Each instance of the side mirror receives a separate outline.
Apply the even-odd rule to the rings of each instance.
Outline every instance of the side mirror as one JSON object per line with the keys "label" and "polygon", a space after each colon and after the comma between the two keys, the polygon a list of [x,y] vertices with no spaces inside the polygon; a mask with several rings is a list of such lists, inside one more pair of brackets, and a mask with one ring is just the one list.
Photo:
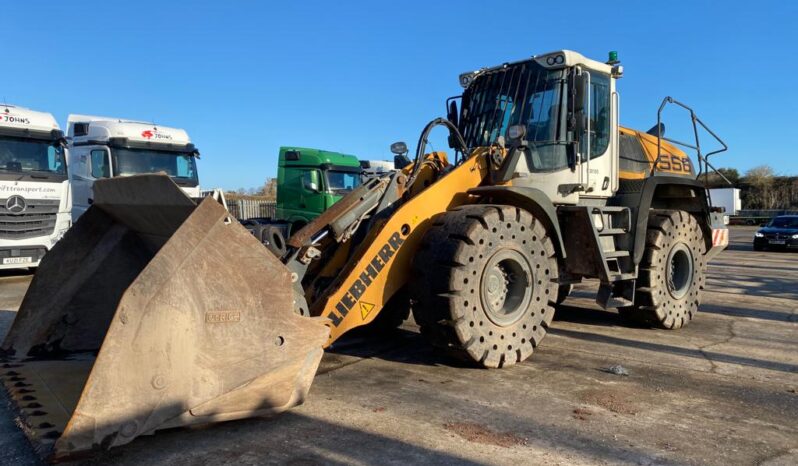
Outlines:
{"label": "side mirror", "polygon": [[408,149],[405,142],[401,141],[391,144],[390,149],[391,152],[396,155],[402,155],[407,153]]}
{"label": "side mirror", "polygon": [[320,192],[319,185],[319,175],[317,171],[313,170],[304,173],[302,179],[303,177],[303,187],[307,190],[316,193]]}
{"label": "side mirror", "polygon": [[458,115],[459,115],[457,106],[456,101],[452,100],[449,104],[447,115],[447,119],[455,125],[453,126],[459,127],[458,120],[459,119]]}
{"label": "side mirror", "polygon": [[516,144],[524,140],[526,133],[527,129],[525,125],[512,125],[507,130],[507,138],[511,144]]}
{"label": "side mirror", "polygon": [[[448,107],[447,112],[447,118],[455,127],[459,127],[459,114],[457,104],[455,100],[451,100]],[[448,145],[450,149],[460,150],[460,146],[457,139],[454,135],[450,134],[448,137]]]}
{"label": "side mirror", "polygon": [[588,91],[587,89],[588,81],[586,74],[578,74],[574,73],[573,84],[571,95],[573,99],[573,107],[574,112],[583,112]]}

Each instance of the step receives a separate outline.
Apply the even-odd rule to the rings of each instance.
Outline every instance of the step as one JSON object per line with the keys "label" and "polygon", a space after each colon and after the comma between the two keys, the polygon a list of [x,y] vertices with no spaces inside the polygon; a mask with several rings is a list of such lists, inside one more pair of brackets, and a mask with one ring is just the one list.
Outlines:
{"label": "step", "polygon": [[618,250],[614,251],[604,251],[603,253],[606,259],[616,258],[626,257],[630,256],[629,251],[621,250]]}
{"label": "step", "polygon": [[633,306],[634,302],[627,299],[621,297],[617,297],[613,296],[604,304],[605,308],[615,308]]}
{"label": "step", "polygon": [[608,277],[612,283],[613,282],[628,280],[631,280],[636,278],[636,274],[632,273],[613,273]]}
{"label": "step", "polygon": [[621,228],[606,228],[603,230],[598,232],[600,236],[606,236],[615,235],[626,234],[629,232],[625,229]]}
{"label": "step", "polygon": [[628,207],[622,206],[602,206],[598,208],[603,212],[606,213],[613,213],[622,212],[628,210]]}

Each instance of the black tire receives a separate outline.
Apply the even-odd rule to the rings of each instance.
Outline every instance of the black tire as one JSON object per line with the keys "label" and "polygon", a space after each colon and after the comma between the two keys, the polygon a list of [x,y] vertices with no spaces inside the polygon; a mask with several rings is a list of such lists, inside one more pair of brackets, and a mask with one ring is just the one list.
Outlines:
{"label": "black tire", "polygon": [[554,315],[554,304],[558,289],[557,281],[558,273],[557,255],[544,227],[531,213],[515,207],[492,205],[470,205],[457,208],[437,217],[425,235],[415,259],[410,291],[414,301],[412,311],[423,335],[434,345],[459,358],[492,368],[509,366],[527,359],[543,339]]}
{"label": "black tire", "polygon": [[753,246],[753,250],[756,251],[764,251],[765,249],[766,248],[762,245],[754,243]]}
{"label": "black tire", "polygon": [[705,281],[706,261],[705,256],[706,248],[702,230],[694,216],[684,211],[659,210],[652,211],[649,218],[645,252],[640,265],[634,306],[618,309],[622,317],[636,323],[666,329],[676,329],[687,325],[697,312],[700,301],[700,290],[704,288]]}
{"label": "black tire", "polygon": [[264,246],[279,258],[281,258],[286,254],[287,250],[286,241],[280,227],[269,225],[262,227],[260,239]]}

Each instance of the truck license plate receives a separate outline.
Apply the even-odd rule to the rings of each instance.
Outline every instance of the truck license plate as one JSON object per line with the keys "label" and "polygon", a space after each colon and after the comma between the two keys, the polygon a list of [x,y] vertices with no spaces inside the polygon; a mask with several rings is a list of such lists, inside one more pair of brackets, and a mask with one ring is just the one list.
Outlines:
{"label": "truck license plate", "polygon": [[9,264],[25,264],[32,263],[32,257],[5,257],[7,258],[3,258],[3,263],[4,265]]}
{"label": "truck license plate", "polygon": [[784,240],[772,240],[771,239],[770,244],[777,245],[785,245],[786,243],[786,241]]}

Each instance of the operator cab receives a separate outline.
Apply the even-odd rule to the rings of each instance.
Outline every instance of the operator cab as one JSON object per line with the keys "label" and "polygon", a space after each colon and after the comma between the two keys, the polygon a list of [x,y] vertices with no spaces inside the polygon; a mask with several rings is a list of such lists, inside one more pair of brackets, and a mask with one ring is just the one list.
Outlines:
{"label": "operator cab", "polygon": [[[460,113],[450,111],[450,120],[454,118],[468,148],[486,147],[508,143],[523,146],[523,153],[506,181],[514,186],[534,186],[543,191],[557,204],[576,204],[581,197],[608,198],[617,190],[618,100],[615,82],[622,74],[622,68],[615,62],[602,63],[587,58],[576,52],[563,50],[460,75],[460,84],[465,88]],[[510,127],[519,140],[505,142]]]}

